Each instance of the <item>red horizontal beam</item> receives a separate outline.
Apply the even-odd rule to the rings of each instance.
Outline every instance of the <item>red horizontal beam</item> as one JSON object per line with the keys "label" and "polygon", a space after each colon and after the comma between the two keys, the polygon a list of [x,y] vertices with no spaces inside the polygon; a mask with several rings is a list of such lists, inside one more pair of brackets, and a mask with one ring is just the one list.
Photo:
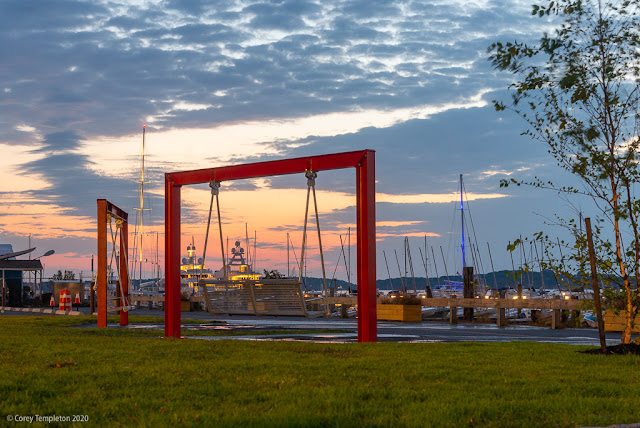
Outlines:
{"label": "red horizontal beam", "polygon": [[219,181],[256,178],[277,175],[300,173],[310,170],[317,171],[357,167],[371,150],[358,151],[278,160],[245,164],[178,172],[165,174],[167,180],[178,186],[193,184],[207,183],[213,180]]}
{"label": "red horizontal beam", "polygon": [[98,201],[105,201],[106,208],[106,212],[118,217],[124,221],[128,221],[128,213],[118,207],[114,204],[110,202],[105,199],[98,199]]}

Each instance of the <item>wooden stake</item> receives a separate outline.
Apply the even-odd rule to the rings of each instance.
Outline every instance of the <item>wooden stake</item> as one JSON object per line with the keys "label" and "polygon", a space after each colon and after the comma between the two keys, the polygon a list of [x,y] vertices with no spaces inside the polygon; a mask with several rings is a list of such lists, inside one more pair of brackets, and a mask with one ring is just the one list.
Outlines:
{"label": "wooden stake", "polygon": [[[475,293],[472,281],[473,275],[473,267],[463,267],[463,298],[474,298]],[[464,307],[464,321],[473,321],[474,309]]]}

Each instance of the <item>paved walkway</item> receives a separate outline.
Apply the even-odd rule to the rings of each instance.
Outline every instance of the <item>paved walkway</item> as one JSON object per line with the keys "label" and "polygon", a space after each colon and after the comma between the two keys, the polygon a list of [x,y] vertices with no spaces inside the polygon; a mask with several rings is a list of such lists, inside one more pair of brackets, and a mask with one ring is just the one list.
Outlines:
{"label": "paved walkway", "polygon": [[[200,320],[202,324],[183,324],[181,334],[185,337],[210,340],[232,339],[243,340],[291,340],[344,343],[357,341],[357,319],[327,318],[231,316],[212,316],[206,312],[197,312],[182,313],[182,318]],[[494,324],[460,323],[454,326],[444,322],[428,321],[417,323],[409,323],[378,321],[378,340],[400,342],[493,342],[526,341],[582,345],[599,346],[598,330],[588,328],[570,328],[553,330],[547,327],[517,325],[498,327]],[[316,333],[271,335],[267,337],[259,335],[225,336],[189,336],[189,331],[194,329],[249,330],[344,330],[348,333],[327,333],[320,331]],[[164,312],[157,310],[142,309],[131,311],[132,315],[158,316],[158,322],[144,325],[136,324],[128,328],[146,328],[163,330]],[[27,312],[25,308],[6,308],[0,315],[42,315],[37,312]],[[607,333],[607,345],[614,345],[620,343],[621,333]],[[76,315],[75,310],[71,313],[42,308],[44,315],[65,314]],[[89,314],[88,308],[81,308],[80,313]],[[209,324],[219,320],[224,324]]]}
{"label": "paved walkway", "polygon": [[[492,324],[463,324],[451,325],[443,322],[425,321],[418,323],[409,323],[378,321],[378,341],[431,342],[492,342],[529,341],[580,345],[599,346],[599,338],[597,329],[564,329],[552,330],[547,327],[525,326],[520,325],[516,326],[498,327]],[[287,319],[283,317],[262,317],[258,318],[240,317],[211,317],[210,319],[222,320],[234,328],[286,329],[293,328],[302,330],[331,329],[352,330],[352,333],[321,333],[314,335],[283,335],[280,340],[310,340],[326,342],[357,342],[357,320],[336,318],[320,319]],[[607,333],[607,345],[614,345],[620,342],[621,333]],[[248,340],[265,340],[264,336],[238,336],[233,338]],[[185,325],[181,334],[188,337],[188,325]]]}

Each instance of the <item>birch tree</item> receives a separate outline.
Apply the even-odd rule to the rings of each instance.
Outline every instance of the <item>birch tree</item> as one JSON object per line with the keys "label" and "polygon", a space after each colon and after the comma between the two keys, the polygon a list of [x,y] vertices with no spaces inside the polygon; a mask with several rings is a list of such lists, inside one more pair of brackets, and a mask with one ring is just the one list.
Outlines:
{"label": "birch tree", "polygon": [[[639,6],[637,1],[558,0],[541,2],[532,6],[533,15],[556,27],[552,33],[545,33],[534,46],[519,41],[497,42],[489,47],[490,60],[496,69],[513,75],[515,81],[510,86],[511,99],[507,102],[494,101],[497,111],[509,110],[521,117],[526,125],[523,134],[544,144],[559,167],[578,177],[582,185],[577,187],[565,186],[538,178],[528,184],[554,189],[571,196],[587,196],[593,199],[598,210],[599,226],[597,230],[601,245],[599,265],[615,267],[619,294],[624,298],[627,318],[622,341],[629,344],[638,306],[638,279],[640,275],[640,239],[638,228],[640,201],[633,194],[640,177],[637,158],[640,141],[638,136],[640,57]],[[516,180],[502,181],[505,186]]]}

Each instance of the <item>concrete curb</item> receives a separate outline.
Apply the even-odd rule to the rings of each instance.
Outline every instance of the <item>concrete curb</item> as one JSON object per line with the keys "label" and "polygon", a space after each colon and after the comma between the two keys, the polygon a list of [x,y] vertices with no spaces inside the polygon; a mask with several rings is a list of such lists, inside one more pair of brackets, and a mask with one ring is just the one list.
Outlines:
{"label": "concrete curb", "polygon": [[81,312],[72,310],[73,311],[67,311],[55,309],[36,308],[20,307],[21,308],[15,307],[0,307],[2,311],[30,312],[35,313],[49,314],[60,315],[69,315],[74,316],[81,315]]}

